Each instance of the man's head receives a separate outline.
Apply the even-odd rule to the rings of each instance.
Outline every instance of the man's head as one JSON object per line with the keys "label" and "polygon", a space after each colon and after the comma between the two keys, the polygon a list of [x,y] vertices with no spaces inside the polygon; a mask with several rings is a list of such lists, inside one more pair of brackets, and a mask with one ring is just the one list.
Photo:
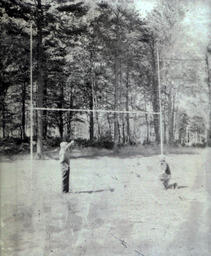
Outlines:
{"label": "man's head", "polygon": [[61,142],[60,144],[60,148],[63,149],[67,146],[68,143],[66,142]]}
{"label": "man's head", "polygon": [[162,169],[165,169],[167,164],[166,165],[166,161],[165,160],[161,160],[160,163]]}
{"label": "man's head", "polygon": [[166,160],[164,155],[163,154],[160,158],[160,163],[162,171],[163,170],[165,170],[167,166]]}

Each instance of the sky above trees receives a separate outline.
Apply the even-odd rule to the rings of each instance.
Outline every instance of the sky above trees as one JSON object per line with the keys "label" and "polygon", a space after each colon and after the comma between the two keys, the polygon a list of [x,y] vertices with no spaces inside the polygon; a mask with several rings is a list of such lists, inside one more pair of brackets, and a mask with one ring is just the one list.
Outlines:
{"label": "sky above trees", "polygon": [[[178,44],[176,48],[176,53],[178,56],[178,51],[182,55],[186,55],[190,56],[191,55],[196,57],[199,56],[203,56],[206,52],[206,48],[208,44],[209,38],[211,38],[211,0],[198,0],[196,1],[182,1],[185,11],[185,17],[182,22],[182,30],[179,31],[178,36],[179,37]],[[136,8],[140,10],[140,13],[146,17],[147,13],[149,13],[157,4],[159,0],[134,0],[135,2]]]}

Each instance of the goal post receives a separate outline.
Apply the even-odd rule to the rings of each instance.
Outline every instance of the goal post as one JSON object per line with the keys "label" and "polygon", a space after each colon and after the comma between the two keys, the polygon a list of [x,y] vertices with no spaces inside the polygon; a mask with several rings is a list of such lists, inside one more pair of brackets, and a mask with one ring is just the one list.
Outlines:
{"label": "goal post", "polygon": [[159,110],[160,120],[160,150],[162,156],[163,154],[163,117],[162,112],[161,95],[161,89],[160,72],[160,62],[159,55],[158,46],[157,48],[157,70],[158,80],[158,84],[159,100],[159,108],[160,112]]}
{"label": "goal post", "polygon": [[33,37],[32,22],[30,25],[30,153],[31,165],[31,169],[32,169],[33,151],[33,54],[32,56],[33,50],[33,44],[32,46],[33,41]]}
{"label": "goal post", "polygon": [[160,63],[158,48],[157,49],[157,66],[158,68],[157,73],[158,77],[159,105],[159,112],[148,111],[136,110],[131,110],[127,111],[123,110],[110,110],[100,109],[94,108],[94,100],[93,103],[93,109],[80,109],[66,108],[62,108],[34,107],[33,102],[33,48],[33,31],[32,22],[30,25],[30,151],[31,167],[32,169],[33,151],[33,139],[34,135],[33,133],[34,125],[33,118],[34,112],[39,111],[60,111],[67,112],[94,113],[121,114],[128,114],[133,115],[131,114],[144,115],[157,115],[159,116],[160,124],[160,130],[159,128],[160,136],[160,154],[163,155],[163,120],[162,113],[161,94],[160,70],[159,61]]}

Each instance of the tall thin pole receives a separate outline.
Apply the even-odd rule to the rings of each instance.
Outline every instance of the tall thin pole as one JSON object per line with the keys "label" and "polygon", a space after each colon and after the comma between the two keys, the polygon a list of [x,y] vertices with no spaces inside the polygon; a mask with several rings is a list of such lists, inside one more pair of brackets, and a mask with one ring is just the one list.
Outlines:
{"label": "tall thin pole", "polygon": [[33,69],[32,64],[32,57],[33,59],[32,52],[32,34],[32,24],[31,22],[30,29],[30,153],[31,167],[32,169],[33,152],[33,80],[32,73]]}
{"label": "tall thin pole", "polygon": [[211,77],[210,66],[209,68],[210,64],[209,58],[210,53],[207,48],[206,61],[205,59],[206,63],[207,78],[208,92],[208,121],[207,138],[207,145],[210,146],[211,146],[210,144],[211,142],[210,143],[211,135]]}
{"label": "tall thin pole", "polygon": [[162,126],[163,122],[162,110],[161,99],[161,90],[160,75],[160,64],[159,55],[158,46],[157,48],[157,67],[158,71],[157,69],[158,77],[158,84],[159,96],[159,100],[160,116],[160,147],[161,155],[163,155],[163,124]]}

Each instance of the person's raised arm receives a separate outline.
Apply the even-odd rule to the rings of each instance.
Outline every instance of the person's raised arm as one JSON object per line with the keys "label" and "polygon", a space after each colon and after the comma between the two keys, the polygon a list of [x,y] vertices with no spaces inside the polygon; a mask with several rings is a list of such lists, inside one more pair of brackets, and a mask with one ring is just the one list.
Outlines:
{"label": "person's raised arm", "polygon": [[75,143],[73,139],[71,142],[67,144],[66,149],[68,149],[73,146],[74,146]]}

